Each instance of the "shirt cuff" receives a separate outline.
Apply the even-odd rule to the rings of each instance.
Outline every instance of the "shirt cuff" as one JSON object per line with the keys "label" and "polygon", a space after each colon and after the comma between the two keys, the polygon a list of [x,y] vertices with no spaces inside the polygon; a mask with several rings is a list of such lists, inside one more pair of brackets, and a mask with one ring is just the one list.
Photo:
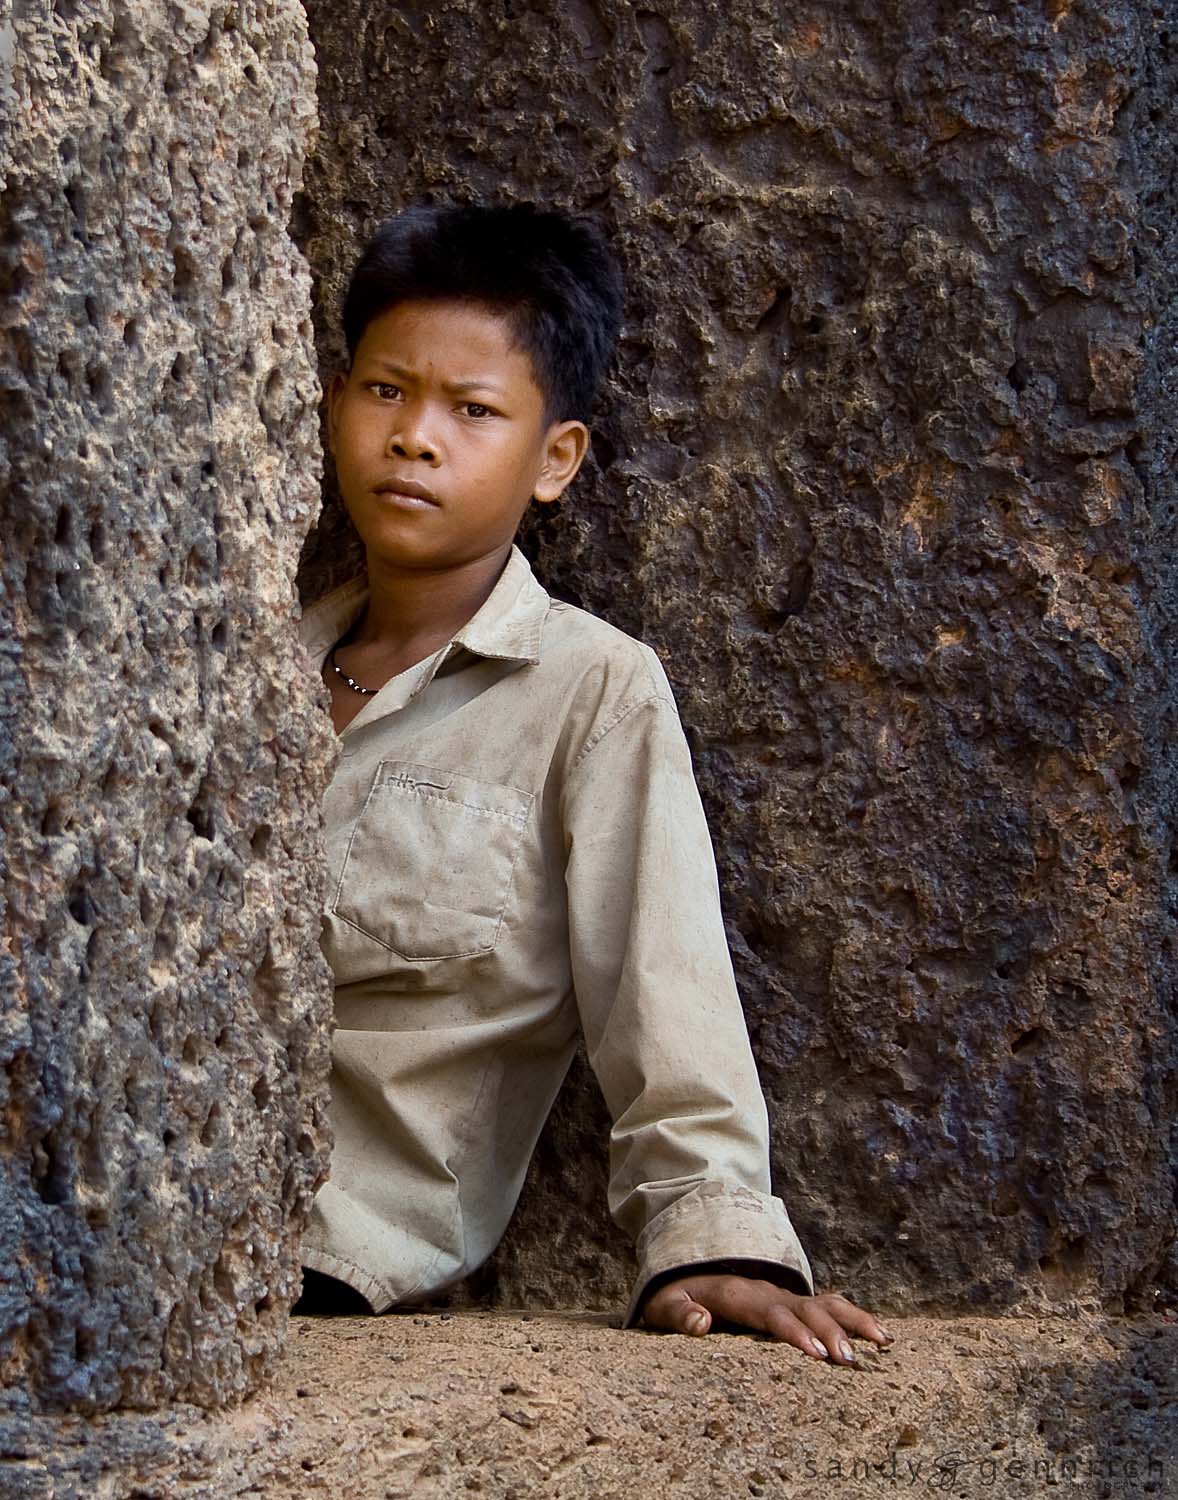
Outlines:
{"label": "shirt cuff", "polygon": [[672,1271],[689,1272],[692,1267],[715,1262],[749,1262],[745,1275],[780,1280],[780,1284],[812,1296],[813,1278],[809,1262],[780,1199],[745,1187],[707,1180],[680,1197],[651,1220],[640,1233],[635,1248],[640,1268],[622,1327],[632,1327],[638,1320],[640,1303],[656,1278],[666,1281]]}

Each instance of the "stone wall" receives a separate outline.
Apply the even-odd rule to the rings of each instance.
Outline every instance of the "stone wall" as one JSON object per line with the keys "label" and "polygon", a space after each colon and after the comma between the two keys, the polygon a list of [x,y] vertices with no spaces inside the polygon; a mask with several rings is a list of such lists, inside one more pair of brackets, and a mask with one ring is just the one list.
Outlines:
{"label": "stone wall", "polygon": [[[662,654],[682,706],[717,847],[733,952],[773,1123],[776,1179],[824,1282],[887,1306],[1138,1297],[1175,1272],[1173,995],[1174,633],[1173,297],[1173,54],[1166,9],[1139,0],[779,3],[424,4],[310,0],[323,127],[294,226],[317,276],[317,337],[325,372],[342,354],[334,308],[359,244],[380,218],[413,199],[526,198],[596,212],[609,224],[631,276],[625,337],[588,468],[558,515],[528,530],[527,545],[549,587],[649,640]],[[467,1292],[495,1299],[619,1302],[630,1274],[619,1236],[604,1234],[604,1109],[582,1060],[556,1109],[508,1240]],[[330,507],[302,564],[303,595],[316,597],[360,558],[337,507]]]}
{"label": "stone wall", "polygon": [[298,4],[79,0],[27,5],[0,26],[3,198],[0,207],[0,831],[0,1379],[8,1407],[144,1405],[171,1398],[214,1404],[255,1387],[280,1346],[298,1277],[297,1238],[327,1161],[325,1102],[330,979],[318,947],[322,881],[316,817],[334,742],[295,642],[297,552],[318,507],[320,469],[307,268],[285,230],[314,116],[314,62]]}

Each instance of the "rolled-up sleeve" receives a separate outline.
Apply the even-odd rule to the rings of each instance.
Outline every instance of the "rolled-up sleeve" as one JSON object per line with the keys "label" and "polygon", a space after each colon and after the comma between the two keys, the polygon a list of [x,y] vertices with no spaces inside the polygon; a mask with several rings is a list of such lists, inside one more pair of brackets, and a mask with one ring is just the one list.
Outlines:
{"label": "rolled-up sleeve", "polygon": [[572,977],[588,1055],[611,1115],[609,1203],[611,1215],[635,1243],[639,1271],[622,1326],[635,1324],[643,1297],[655,1278],[715,1261],[739,1262],[748,1275],[767,1276],[800,1291],[814,1290],[809,1264],[781,1200],[771,1194],[767,1117],[724,932],[713,852],[682,726],[661,667],[650,653],[650,692],[619,705],[580,750],[566,780],[563,803]]}

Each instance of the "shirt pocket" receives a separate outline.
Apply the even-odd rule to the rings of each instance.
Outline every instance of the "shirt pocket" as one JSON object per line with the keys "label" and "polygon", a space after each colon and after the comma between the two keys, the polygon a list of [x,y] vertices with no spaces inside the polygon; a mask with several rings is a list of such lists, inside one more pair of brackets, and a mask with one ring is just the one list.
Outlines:
{"label": "shirt pocket", "polygon": [[367,797],[350,836],[331,908],[333,914],[405,960],[427,960],[471,957],[490,952],[496,945],[534,795],[513,787],[409,762],[383,759],[377,766]]}

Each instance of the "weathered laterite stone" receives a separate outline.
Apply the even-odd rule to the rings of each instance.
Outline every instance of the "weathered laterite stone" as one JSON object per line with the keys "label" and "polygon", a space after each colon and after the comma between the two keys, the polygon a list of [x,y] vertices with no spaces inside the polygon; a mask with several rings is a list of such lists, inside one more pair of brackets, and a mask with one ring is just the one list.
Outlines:
{"label": "weathered laterite stone", "polygon": [[[549,588],[652,642],[676,685],[716,843],[733,951],[774,1125],[776,1179],[824,1282],[886,1307],[1136,1298],[1174,1282],[1174,1040],[1175,611],[1174,8],[1141,0],[781,5],[762,0],[494,8],[464,0],[429,10],[310,0],[323,124],[295,227],[319,279],[317,336],[325,371],[343,354],[333,311],[362,238],[386,215],[418,197],[531,199],[599,213],[630,267],[627,333],[588,469],[557,517],[531,529],[527,543]],[[559,1102],[508,1241],[467,1292],[501,1300],[620,1304],[630,1275],[619,1236],[605,1236],[605,1111],[583,1060]],[[301,569],[304,596],[315,597],[360,561],[337,504],[325,515]]]}
{"label": "weathered laterite stone", "polygon": [[[776,1178],[824,1282],[891,1309],[1100,1299],[1111,1308],[1178,1281],[1174,1242],[1175,529],[1174,71],[1170,8],[1137,0],[1029,3],[704,4],[394,7],[312,3],[323,128],[300,195],[316,83],[303,12],[293,0],[76,0],[0,19],[0,1304],[3,1475],[40,1500],[69,1468],[89,1493],[128,1453],[40,1463],[37,1410],[223,1402],[255,1387],[279,1348],[297,1277],[299,1231],[325,1167],[329,980],[317,944],[324,893],[317,811],[336,748],[294,635],[296,559],[317,507],[320,461],[309,276],[288,219],[318,275],[318,359],[329,370],[342,353],[333,312],[359,243],[381,217],[419,196],[530,198],[600,213],[631,272],[626,336],[578,493],[526,539],[548,586],[652,642],[675,682],[715,835],[735,960],[774,1123]],[[604,1207],[606,1116],[583,1059],[556,1109],[510,1237],[463,1296],[619,1306],[631,1271]],[[360,561],[335,501],[301,559],[300,594],[314,598]]]}
{"label": "weathered laterite stone", "polygon": [[144,1406],[176,1398],[213,1406],[255,1388],[280,1348],[298,1278],[297,1238],[327,1164],[326,1097],[330,979],[318,947],[322,886],[317,809],[335,750],[296,643],[295,560],[318,503],[320,469],[307,268],[285,232],[314,114],[314,65],[299,5],[283,0],[233,5],[80,2],[28,8],[0,28],[0,101],[8,120],[0,226],[0,832],[0,1379],[8,1408]]}

